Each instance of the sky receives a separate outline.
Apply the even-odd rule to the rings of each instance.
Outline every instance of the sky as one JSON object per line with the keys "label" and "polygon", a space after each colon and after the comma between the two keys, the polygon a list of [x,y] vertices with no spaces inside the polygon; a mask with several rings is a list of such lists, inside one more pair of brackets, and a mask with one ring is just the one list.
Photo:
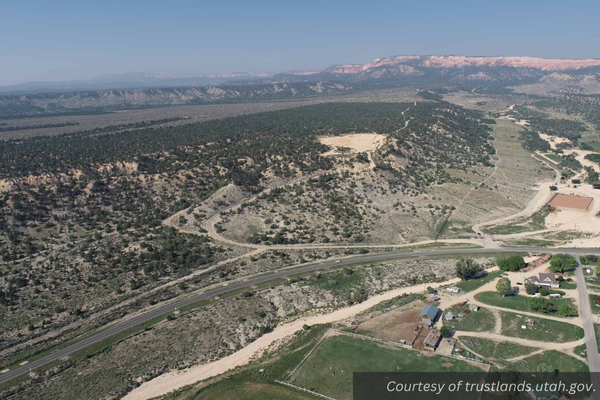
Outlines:
{"label": "sky", "polygon": [[404,54],[419,55],[438,54],[528,56],[551,58],[600,58],[599,38],[600,1],[508,0],[383,1],[379,0],[348,1],[279,1],[132,0],[74,1],[52,0],[1,0],[0,5],[0,86],[32,81],[61,81],[89,79],[108,74],[136,72],[202,74],[239,71],[266,72],[319,69],[335,64],[368,62],[375,58]]}

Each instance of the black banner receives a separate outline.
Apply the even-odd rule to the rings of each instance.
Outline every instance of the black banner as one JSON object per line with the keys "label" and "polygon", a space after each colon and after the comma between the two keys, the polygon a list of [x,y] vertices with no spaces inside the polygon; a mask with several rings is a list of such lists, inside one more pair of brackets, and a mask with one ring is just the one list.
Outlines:
{"label": "black banner", "polygon": [[353,377],[353,400],[357,400],[440,399],[446,400],[513,399],[534,399],[541,400],[564,399],[600,399],[600,375],[596,373],[570,373],[548,372],[527,373],[523,372],[458,373],[449,372],[445,373],[368,373],[354,372]]}

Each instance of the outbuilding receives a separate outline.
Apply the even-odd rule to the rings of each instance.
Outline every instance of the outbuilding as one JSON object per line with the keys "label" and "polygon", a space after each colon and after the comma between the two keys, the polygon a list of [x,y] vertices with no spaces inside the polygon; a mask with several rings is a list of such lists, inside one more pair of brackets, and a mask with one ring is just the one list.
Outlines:
{"label": "outbuilding", "polygon": [[421,321],[429,326],[430,326],[434,325],[440,312],[440,309],[435,306],[431,304],[427,305],[426,305],[419,315],[421,319]]}

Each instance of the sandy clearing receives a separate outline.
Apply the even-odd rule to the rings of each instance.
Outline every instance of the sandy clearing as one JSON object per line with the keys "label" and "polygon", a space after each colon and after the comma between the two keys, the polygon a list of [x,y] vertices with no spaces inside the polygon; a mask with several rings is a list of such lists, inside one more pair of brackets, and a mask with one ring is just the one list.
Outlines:
{"label": "sandy clearing", "polygon": [[545,134],[541,132],[538,132],[540,137],[545,140],[549,143],[552,149],[556,149],[558,144],[566,143],[571,144],[572,144],[570,140],[569,139],[551,135]]}
{"label": "sandy clearing", "polygon": [[[371,152],[376,150],[384,144],[386,137],[385,135],[370,133],[358,133],[352,134],[338,136],[319,137],[319,141],[323,144],[335,147],[346,147],[358,152]],[[328,152],[325,154],[338,154],[337,149]]]}
{"label": "sandy clearing", "polygon": [[172,371],[142,384],[124,397],[125,400],[137,400],[148,399],[163,395],[186,386],[224,373],[234,368],[248,364],[271,345],[290,336],[296,332],[301,330],[304,324],[311,325],[330,323],[349,318],[376,305],[381,302],[405,294],[424,292],[428,285],[435,288],[439,286],[458,283],[460,279],[454,279],[440,283],[431,283],[396,289],[370,298],[362,303],[326,314],[302,318],[295,321],[278,326],[271,332],[259,338],[237,352],[231,355],[210,363],[196,366],[180,371]]}
{"label": "sandy clearing", "polygon": [[575,154],[576,159],[584,166],[590,167],[595,169],[598,172],[600,172],[600,165],[597,164],[585,158],[588,154],[597,154],[596,152],[583,150],[565,149],[564,154],[568,155]]}

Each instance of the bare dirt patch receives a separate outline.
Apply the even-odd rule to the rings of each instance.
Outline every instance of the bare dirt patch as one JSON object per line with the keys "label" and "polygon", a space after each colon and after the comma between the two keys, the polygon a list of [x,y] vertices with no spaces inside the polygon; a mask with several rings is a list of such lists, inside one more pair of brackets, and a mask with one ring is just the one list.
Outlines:
{"label": "bare dirt patch", "polygon": [[386,137],[385,135],[370,133],[357,133],[348,135],[325,137],[319,138],[319,141],[323,144],[335,147],[337,149],[326,153],[329,154],[338,154],[338,148],[348,148],[356,152],[371,152],[376,150],[384,144]]}
{"label": "bare dirt patch", "polygon": [[588,210],[593,201],[593,198],[580,196],[560,194],[561,193],[554,195],[548,204],[554,207],[561,207],[582,210]]}
{"label": "bare dirt patch", "polygon": [[383,340],[395,342],[402,340],[409,342],[414,342],[414,348],[423,349],[423,342],[430,329],[419,319],[419,315],[425,303],[418,301],[406,306],[383,314],[369,320],[359,325],[355,332],[359,334],[366,334]]}

